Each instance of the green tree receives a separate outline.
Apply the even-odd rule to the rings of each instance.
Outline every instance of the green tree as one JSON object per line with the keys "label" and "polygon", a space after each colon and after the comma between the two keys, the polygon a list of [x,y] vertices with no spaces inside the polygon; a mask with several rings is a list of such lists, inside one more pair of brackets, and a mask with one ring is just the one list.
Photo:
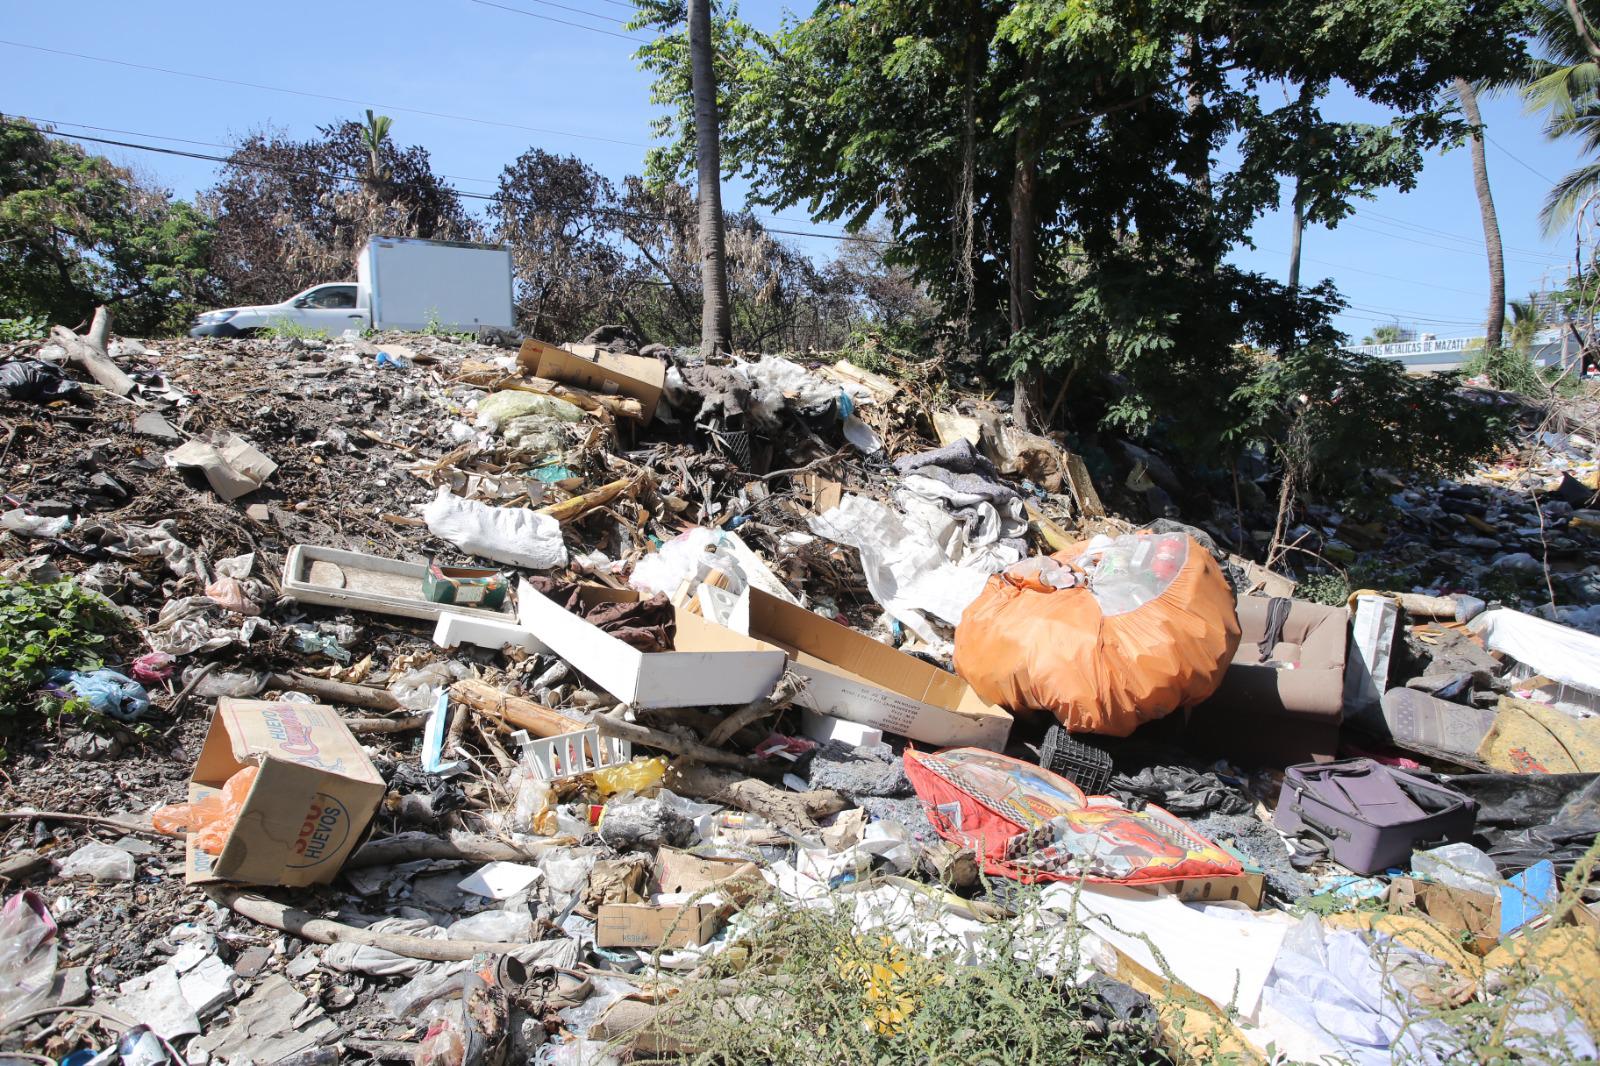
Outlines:
{"label": "green tree", "polygon": [[[1530,79],[1523,92],[1529,111],[1543,111],[1546,119],[1545,133],[1551,138],[1576,137],[1582,144],[1584,153],[1593,159],[1600,157],[1600,47],[1596,46],[1588,4],[1579,0],[1540,0],[1535,15],[1537,57],[1530,66]],[[1565,175],[1551,189],[1539,215],[1546,234],[1554,234],[1568,225],[1600,188],[1600,162],[1588,162]]]}
{"label": "green tree", "polygon": [[215,297],[208,264],[214,225],[191,205],[141,180],[130,171],[27,122],[0,116],[0,300],[0,317],[38,315],[71,326],[87,320],[99,303],[112,306],[119,332],[148,336],[182,327],[199,304]]}
{"label": "green tree", "polygon": [[1367,336],[1363,339],[1362,344],[1367,345],[1374,345],[1396,343],[1402,340],[1403,332],[1398,325],[1383,325],[1377,327]]}
{"label": "green tree", "polygon": [[1510,300],[1511,321],[1508,333],[1511,347],[1525,356],[1530,355],[1537,334],[1546,327],[1541,311],[1531,295],[1527,301]]}

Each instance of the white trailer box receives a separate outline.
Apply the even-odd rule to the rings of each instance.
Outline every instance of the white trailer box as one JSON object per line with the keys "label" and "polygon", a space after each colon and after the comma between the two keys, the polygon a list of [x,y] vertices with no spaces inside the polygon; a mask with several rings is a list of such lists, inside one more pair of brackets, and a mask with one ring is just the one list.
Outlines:
{"label": "white trailer box", "polygon": [[359,293],[370,302],[371,323],[374,329],[418,331],[436,322],[438,328],[456,332],[471,332],[480,326],[513,329],[512,271],[510,251],[502,247],[406,238],[372,237],[358,260]]}

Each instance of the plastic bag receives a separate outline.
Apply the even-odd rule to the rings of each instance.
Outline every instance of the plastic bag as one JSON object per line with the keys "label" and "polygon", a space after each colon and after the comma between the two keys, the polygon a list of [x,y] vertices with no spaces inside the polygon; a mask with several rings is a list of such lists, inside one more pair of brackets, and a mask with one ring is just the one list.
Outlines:
{"label": "plastic bag", "polygon": [[13,400],[45,403],[74,396],[81,390],[79,383],[66,378],[58,368],[42,361],[30,359],[17,359],[0,366],[0,390]]}
{"label": "plastic bag", "polygon": [[171,677],[175,670],[176,660],[174,656],[159,652],[150,652],[135,659],[130,668],[134,679],[147,685],[164,681]]}
{"label": "plastic bag", "polygon": [[602,798],[607,799],[624,791],[642,795],[658,785],[664,777],[668,767],[667,760],[662,756],[650,758],[638,757],[626,763],[594,771],[592,775],[597,790]]}
{"label": "plastic bag", "polygon": [[46,678],[49,684],[66,687],[76,697],[87,701],[93,711],[126,722],[136,721],[149,710],[148,694],[144,687],[123,674],[109,669],[81,672],[54,668],[47,672]]}
{"label": "plastic bag", "polygon": [[1450,887],[1475,892],[1492,894],[1498,891],[1500,876],[1493,859],[1471,843],[1460,842],[1413,853],[1412,870],[1417,875]]}
{"label": "plastic bag", "polygon": [[1073,545],[1052,557],[1063,564],[1081,565],[1091,578],[1089,586],[1043,590],[1037,576],[1024,575],[1021,585],[1002,574],[991,577],[981,594],[967,607],[955,632],[955,669],[985,701],[1015,710],[1048,708],[1069,731],[1127,736],[1143,723],[1207,700],[1221,683],[1241,637],[1232,589],[1211,555],[1185,535],[1118,537],[1087,557],[1085,544]]}
{"label": "plastic bag", "polygon": [[520,943],[530,939],[533,927],[532,918],[526,910],[518,911],[491,910],[481,912],[461,919],[447,926],[447,937],[452,940],[472,940],[502,943]]}
{"label": "plastic bag", "polygon": [[134,880],[137,874],[137,867],[134,857],[125,850],[98,842],[91,842],[77,849],[61,863],[58,873],[63,877],[87,876],[96,881],[126,882]]}
{"label": "plastic bag", "polygon": [[0,911],[0,1022],[4,1022],[48,1003],[57,968],[57,927],[42,897],[31,890],[10,897]]}
{"label": "plastic bag", "polygon": [[195,803],[174,804],[157,808],[152,814],[152,824],[157,831],[176,836],[191,832],[196,833],[196,845],[207,854],[220,855],[259,772],[258,766],[245,766],[231,776],[220,791]]}
{"label": "plastic bag", "polygon": [[499,562],[534,569],[546,570],[567,566],[567,556],[560,523],[553,518],[525,508],[494,507],[457,497],[446,488],[441,488],[436,498],[425,507],[423,513],[430,532],[466,552]]}
{"label": "plastic bag", "polygon": [[504,391],[491,394],[477,403],[477,419],[479,423],[497,429],[512,419],[530,417],[565,422],[578,422],[584,418],[583,410],[564,400],[540,394],[517,391]]}

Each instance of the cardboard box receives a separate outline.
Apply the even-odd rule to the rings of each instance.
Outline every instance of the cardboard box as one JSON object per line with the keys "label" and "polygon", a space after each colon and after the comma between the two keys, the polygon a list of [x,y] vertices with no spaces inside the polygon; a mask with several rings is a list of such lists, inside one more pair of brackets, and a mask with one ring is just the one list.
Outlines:
{"label": "cardboard box", "polygon": [[[1011,714],[982,700],[960,677],[878,642],[858,632],[753,589],[748,598],[748,632],[751,637],[776,645],[788,654],[791,669],[809,680],[794,703],[811,710],[938,746],[973,746],[1003,751],[1012,723]],[[699,607],[711,617],[733,618],[726,591],[702,586]]]}
{"label": "cardboard box", "polygon": [[652,419],[664,389],[666,365],[658,359],[610,353],[592,346],[578,346],[582,352],[568,351],[534,339],[523,341],[518,358],[519,366],[539,377],[585,389],[603,395],[621,395],[638,399],[642,407],[641,421],[647,425]]}
{"label": "cardboard box", "polygon": [[1419,911],[1449,931],[1460,936],[1465,947],[1479,955],[1486,955],[1499,942],[1500,918],[1500,902],[1497,896],[1408,878],[1397,878],[1390,883],[1387,899],[1389,911],[1397,913],[1410,908]]}
{"label": "cardboard box", "polygon": [[722,925],[721,908],[715,905],[699,904],[686,906],[642,904],[602,904],[598,911],[596,945],[605,948],[678,948],[706,944]]}
{"label": "cardboard box", "polygon": [[[621,702],[642,708],[657,708],[746,704],[769,695],[784,671],[785,655],[781,649],[713,624],[690,611],[676,610],[677,630],[673,652],[641,652],[562,607],[523,581],[517,598],[521,625],[532,631],[538,640]],[[582,595],[586,603],[635,601],[641,598],[637,592],[584,585]]]}
{"label": "cardboard box", "polygon": [[192,884],[224,880],[267,885],[301,886],[331,882],[362,837],[385,792],[383,781],[335,710],[324,705],[221,698],[188,787],[191,803],[217,792],[233,774],[251,764],[260,770],[220,855],[212,856],[198,849],[190,833],[187,848],[187,881]]}

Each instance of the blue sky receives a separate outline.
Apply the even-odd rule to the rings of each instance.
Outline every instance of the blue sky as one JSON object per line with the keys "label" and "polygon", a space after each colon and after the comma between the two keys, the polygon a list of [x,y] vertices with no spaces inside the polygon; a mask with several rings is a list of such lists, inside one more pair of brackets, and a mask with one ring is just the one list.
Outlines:
{"label": "blue sky", "polygon": [[[531,145],[580,156],[613,179],[639,170],[649,135],[648,82],[630,59],[634,43],[616,37],[632,9],[620,0],[394,0],[381,4],[307,3],[295,0],[263,5],[170,0],[150,5],[97,2],[43,4],[14,1],[0,6],[0,112],[57,122],[64,131],[208,152],[265,125],[299,136],[370,106],[393,117],[396,141],[428,147],[436,167],[464,191],[489,192],[501,167]],[[1356,341],[1379,324],[1395,321],[1443,336],[1479,335],[1487,291],[1480,223],[1466,150],[1431,157],[1413,193],[1383,192],[1335,230],[1313,228],[1305,235],[1303,281],[1332,277],[1353,306],[1337,321]],[[1508,294],[1515,297],[1565,277],[1572,237],[1547,242],[1538,229],[1537,210],[1550,184],[1579,160],[1573,142],[1550,143],[1515,98],[1484,101],[1489,167],[1506,248]],[[91,145],[187,196],[212,183],[213,163]],[[1240,265],[1283,279],[1290,229],[1284,212],[1263,218],[1255,233],[1256,249],[1237,253]],[[740,12],[761,29],[776,28],[786,7],[776,0],[745,0]],[[233,84],[44,52],[39,47],[240,82]],[[837,233],[790,208],[774,226]],[[1369,120],[1373,114],[1346,100],[1337,117]],[[830,255],[832,240],[798,240],[813,255]],[[730,206],[742,202],[736,185],[724,193]],[[492,4],[546,16],[515,14]]]}

